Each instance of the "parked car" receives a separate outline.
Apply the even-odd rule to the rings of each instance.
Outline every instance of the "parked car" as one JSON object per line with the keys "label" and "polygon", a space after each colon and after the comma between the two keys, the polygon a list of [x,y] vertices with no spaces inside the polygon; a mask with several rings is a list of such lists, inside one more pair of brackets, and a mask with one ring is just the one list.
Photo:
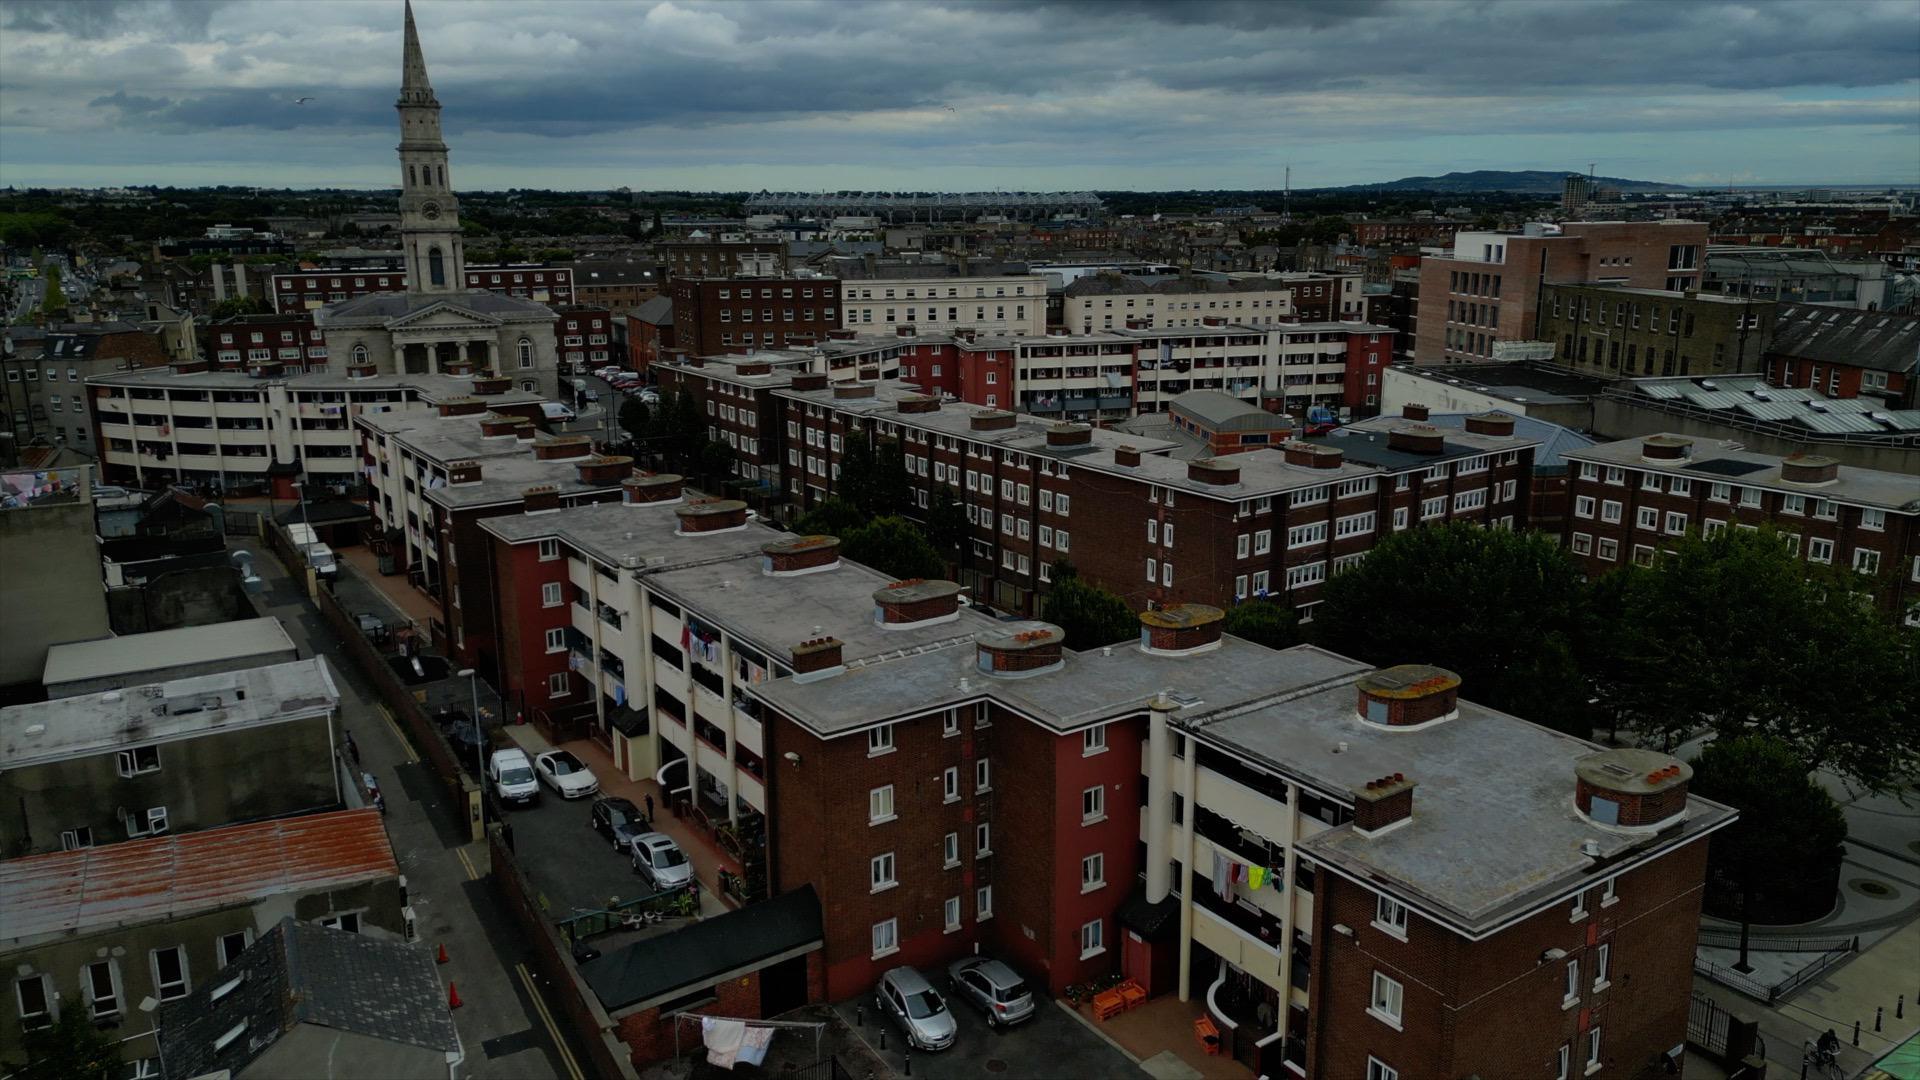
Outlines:
{"label": "parked car", "polygon": [[692,879],[692,867],[685,854],[672,839],[663,833],[647,832],[634,837],[630,847],[633,869],[647,879],[654,888],[662,891],[687,885]]}
{"label": "parked car", "polygon": [[1036,1011],[1030,989],[1021,977],[1005,964],[991,957],[969,956],[949,965],[950,986],[955,996],[969,1001],[982,1010],[990,1026],[1005,1027],[1033,1017]]}
{"label": "parked car", "polygon": [[573,409],[564,404],[556,402],[542,402],[543,416],[549,421],[570,422],[577,418]]}
{"label": "parked car", "polygon": [[918,971],[910,967],[900,966],[889,970],[883,974],[876,988],[876,1006],[899,1027],[912,1047],[929,1051],[945,1049],[953,1044],[957,1031],[957,1024],[944,999]]}
{"label": "parked car", "polygon": [[524,752],[518,749],[503,749],[494,751],[488,762],[486,779],[493,789],[495,795],[503,801],[521,804],[531,803],[538,797],[539,787],[533,769]]}
{"label": "parked car", "polygon": [[571,799],[596,794],[599,789],[597,779],[587,766],[575,754],[565,750],[555,750],[539,754],[534,761],[534,770],[540,781],[553,788],[562,798]]}
{"label": "parked car", "polygon": [[590,827],[609,838],[614,851],[632,851],[632,840],[648,831],[648,824],[638,807],[631,801],[621,797],[613,796],[596,799],[592,805],[590,815]]}

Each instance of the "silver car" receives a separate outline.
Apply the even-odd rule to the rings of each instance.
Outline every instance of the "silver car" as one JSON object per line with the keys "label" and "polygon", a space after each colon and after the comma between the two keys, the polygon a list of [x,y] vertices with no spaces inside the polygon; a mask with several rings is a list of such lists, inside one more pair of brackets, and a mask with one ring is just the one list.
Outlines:
{"label": "silver car", "polygon": [[929,1051],[945,1049],[953,1044],[957,1031],[957,1024],[944,999],[916,969],[903,966],[891,969],[883,974],[876,989],[877,1007],[899,1027],[912,1047]]}
{"label": "silver car", "polygon": [[631,842],[633,870],[643,876],[659,891],[687,885],[692,879],[692,867],[686,856],[670,836],[658,832],[650,832],[635,836]]}
{"label": "silver car", "polygon": [[1018,974],[999,960],[973,955],[955,962],[949,968],[950,985],[955,996],[968,1000],[982,1010],[990,1026],[1007,1027],[1035,1016],[1035,1002],[1028,987]]}

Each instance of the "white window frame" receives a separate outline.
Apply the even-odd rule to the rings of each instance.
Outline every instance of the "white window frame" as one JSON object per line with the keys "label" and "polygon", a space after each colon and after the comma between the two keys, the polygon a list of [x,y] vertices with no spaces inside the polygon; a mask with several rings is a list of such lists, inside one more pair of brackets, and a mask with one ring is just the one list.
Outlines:
{"label": "white window frame", "polygon": [[896,820],[897,816],[893,784],[888,784],[869,789],[869,825],[876,825]]}
{"label": "white window frame", "polygon": [[[187,952],[184,946],[174,946],[150,950],[149,957],[150,972],[156,997],[163,1002],[175,1000],[187,996],[191,991],[192,983]],[[163,983],[159,966],[162,953],[172,953],[177,957],[180,975],[177,983]]]}
{"label": "white window frame", "polygon": [[1104,852],[1095,852],[1083,857],[1080,893],[1085,894],[1105,887],[1107,883],[1104,873]]}
{"label": "white window frame", "polygon": [[950,869],[960,865],[960,855],[959,834],[955,831],[950,831],[944,834],[942,844],[943,868]]}
{"label": "white window frame", "polygon": [[1082,813],[1081,820],[1083,825],[1097,823],[1106,819],[1105,785],[1095,785],[1082,790]]}
{"label": "white window frame", "polygon": [[958,895],[945,899],[943,907],[944,932],[953,933],[962,929],[961,899]]}
{"label": "white window frame", "polygon": [[892,724],[882,724],[869,729],[867,733],[867,756],[870,758],[892,753],[897,749]]}
{"label": "white window frame", "polygon": [[992,854],[991,824],[986,822],[976,823],[976,846],[975,859],[986,858]]}
{"label": "white window frame", "polygon": [[161,767],[157,745],[137,746],[116,753],[117,771],[122,778],[129,778],[159,771]]}
{"label": "white window frame", "polygon": [[561,584],[557,582],[550,582],[542,584],[542,606],[547,609],[561,606],[565,603],[563,590]]}
{"label": "white window frame", "polygon": [[1382,1062],[1378,1058],[1368,1055],[1365,1080],[1399,1080],[1400,1075],[1398,1070]]}
{"label": "white window frame", "polygon": [[1407,906],[1384,893],[1376,895],[1376,911],[1372,925],[1393,937],[1403,941],[1407,940],[1409,912]]}
{"label": "white window frame", "polygon": [[942,772],[942,798],[945,803],[957,802],[960,797],[959,770],[957,766],[946,766]]}
{"label": "white window frame", "polygon": [[869,884],[871,893],[877,893],[897,887],[899,883],[897,876],[897,862],[894,852],[889,851],[870,858],[870,869]]}
{"label": "white window frame", "polygon": [[993,914],[992,897],[992,886],[990,885],[976,887],[976,921],[985,921],[991,918]]}
{"label": "white window frame", "polygon": [[877,959],[899,952],[898,918],[889,918],[871,925],[870,940],[872,949],[871,958]]}
{"label": "white window frame", "polygon": [[1082,925],[1079,936],[1080,946],[1080,959],[1084,960],[1104,954],[1106,950],[1104,942],[1104,920],[1094,919]]}
{"label": "white window frame", "polygon": [[1397,1031],[1402,1030],[1404,1003],[1404,985],[1376,969],[1372,974],[1370,996],[1366,1012]]}
{"label": "white window frame", "polygon": [[1107,733],[1107,724],[1101,724],[1082,730],[1082,757],[1089,757],[1106,752],[1108,748]]}
{"label": "white window frame", "polygon": [[1580,963],[1578,958],[1570,958],[1566,964],[1563,990],[1562,1009],[1569,1009],[1578,1003],[1581,991],[1580,978]]}

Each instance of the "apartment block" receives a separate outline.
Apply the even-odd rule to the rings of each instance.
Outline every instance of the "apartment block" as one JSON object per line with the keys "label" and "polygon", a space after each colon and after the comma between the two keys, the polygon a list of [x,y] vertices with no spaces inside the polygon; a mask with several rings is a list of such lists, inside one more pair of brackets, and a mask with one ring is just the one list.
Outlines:
{"label": "apartment block", "polygon": [[1541,340],[1541,287],[1546,284],[1593,283],[1682,292],[1699,289],[1707,239],[1706,223],[1667,220],[1650,222],[1569,222],[1558,225],[1531,224],[1519,233],[1463,231],[1456,234],[1449,256],[1425,256],[1420,263],[1418,326],[1414,358],[1419,364],[1464,363],[1494,358],[1496,343]]}
{"label": "apartment block", "polygon": [[302,310],[283,314],[241,315],[218,320],[207,325],[204,334],[205,355],[221,370],[242,370],[250,365],[277,362],[283,370],[324,373],[328,370],[329,356],[323,333],[315,326],[310,312]]}
{"label": "apartment block", "polygon": [[1092,334],[1135,326],[1143,328],[1174,328],[1198,326],[1209,316],[1248,326],[1270,325],[1294,314],[1294,284],[1261,277],[1179,274],[1140,276],[1104,272],[1080,276],[1063,289],[1061,325],[1072,334]]}
{"label": "apartment block", "polygon": [[1023,273],[974,274],[960,266],[930,265],[877,266],[871,273],[851,275],[852,265],[840,270],[842,326],[855,331],[889,333],[904,325],[928,333],[970,328],[983,335],[1014,337],[1043,335],[1046,331],[1047,283],[1043,275]]}
{"label": "apartment block", "polygon": [[1711,535],[1728,527],[1754,529],[1767,524],[1781,531],[1794,553],[1812,565],[1845,567],[1871,578],[1883,606],[1910,625],[1920,625],[1920,488],[1913,475],[1846,466],[1812,453],[1781,457],[1730,448],[1718,441],[1665,433],[1568,452],[1565,456],[1574,470],[1571,483],[1572,513],[1566,524],[1566,546],[1589,574],[1600,574],[1630,562],[1649,566],[1661,550],[1693,529]]}
{"label": "apartment block", "polygon": [[1763,368],[1775,321],[1776,304],[1690,290],[1682,292],[1611,285],[1549,284],[1541,288],[1540,340],[1556,345],[1551,364],[1583,374],[1613,379],[1653,376],[1716,376],[1760,372]]}
{"label": "apartment block", "polygon": [[[268,296],[275,312],[286,313],[315,310],[358,297],[380,293],[403,293],[409,290],[408,276],[404,269],[377,265],[369,266],[302,270],[271,275]],[[544,304],[565,305],[575,302],[572,267],[541,264],[481,264],[464,266],[464,289],[486,290]]]}
{"label": "apartment block", "polygon": [[542,398],[536,392],[515,388],[511,380],[440,374],[382,375],[349,363],[343,372],[288,374],[272,360],[242,371],[213,371],[204,360],[163,369],[96,376],[84,383],[88,407],[97,437],[102,480],[148,489],[178,482],[212,483],[230,491],[252,492],[270,488],[278,499],[294,497],[293,482],[303,478],[343,494],[359,490],[365,463],[352,421],[361,415],[438,409],[442,403],[477,396],[487,409],[536,413]]}
{"label": "apartment block", "polygon": [[730,277],[678,277],[671,286],[676,350],[698,356],[810,345],[826,339],[829,331],[841,328],[840,283],[834,279],[815,276],[766,278]]}
{"label": "apartment block", "polygon": [[1853,311],[1814,304],[1780,303],[1767,347],[1764,370],[1769,382],[1777,386],[1805,388],[1833,399],[1864,398],[1881,402],[1888,410],[1914,409],[1920,381],[1920,316],[1872,311]]}
{"label": "apartment block", "polygon": [[613,314],[605,307],[585,305],[569,305],[555,308],[556,355],[561,371],[576,374],[602,367],[614,362],[624,363],[625,355],[616,355],[613,339]]}

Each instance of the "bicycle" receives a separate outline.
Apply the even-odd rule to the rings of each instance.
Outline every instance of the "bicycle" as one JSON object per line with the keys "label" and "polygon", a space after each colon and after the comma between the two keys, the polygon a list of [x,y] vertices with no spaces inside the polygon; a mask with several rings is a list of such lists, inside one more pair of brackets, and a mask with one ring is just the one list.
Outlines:
{"label": "bicycle", "polygon": [[1820,1077],[1824,1080],[1846,1080],[1848,1073],[1839,1063],[1837,1052],[1809,1043],[1803,1053],[1803,1065],[1809,1068],[1808,1076]]}

